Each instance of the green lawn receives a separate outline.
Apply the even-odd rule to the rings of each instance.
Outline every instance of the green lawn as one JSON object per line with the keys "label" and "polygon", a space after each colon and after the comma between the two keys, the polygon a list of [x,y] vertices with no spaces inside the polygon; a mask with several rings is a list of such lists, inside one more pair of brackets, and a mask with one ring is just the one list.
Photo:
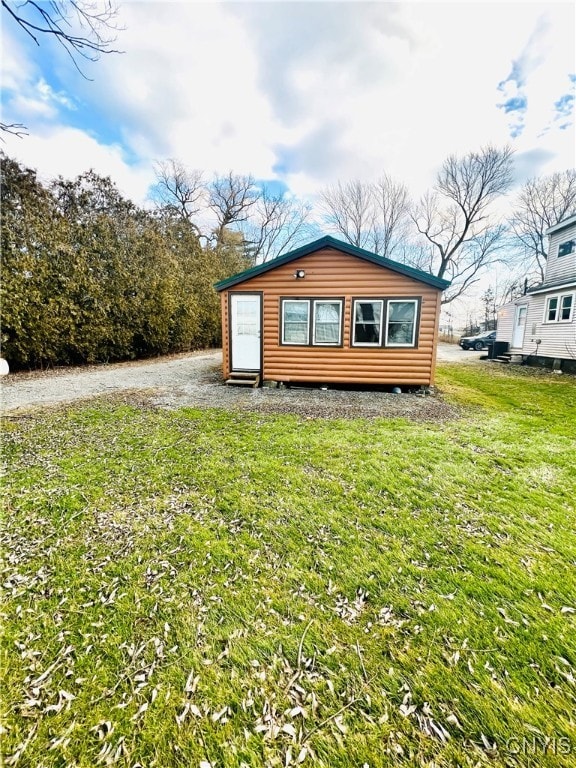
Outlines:
{"label": "green lawn", "polygon": [[36,768],[118,766],[134,767],[347,766],[574,766],[576,762],[576,378],[531,370],[476,364],[440,368],[438,384],[445,397],[464,406],[462,419],[436,425],[398,420],[315,420],[191,409],[169,411],[105,400],[4,421],[4,454],[10,469],[4,484],[2,693],[5,764]]}

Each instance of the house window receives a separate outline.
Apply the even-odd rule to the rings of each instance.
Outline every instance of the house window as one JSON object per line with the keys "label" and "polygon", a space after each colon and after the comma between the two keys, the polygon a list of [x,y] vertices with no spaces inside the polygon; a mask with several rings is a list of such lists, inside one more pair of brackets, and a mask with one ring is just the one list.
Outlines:
{"label": "house window", "polygon": [[281,341],[282,345],[325,346],[341,346],[342,332],[342,317],[343,299],[281,299]]}
{"label": "house window", "polygon": [[574,303],[574,294],[565,294],[563,295],[553,296],[548,298],[546,303],[545,318],[545,323],[560,322],[570,322],[572,318]]}
{"label": "house window", "polygon": [[388,300],[387,305],[386,334],[386,346],[401,346],[410,347],[415,346],[416,320],[418,302],[415,300]]}
{"label": "house window", "polygon": [[314,317],[313,340],[313,345],[339,345],[341,341],[341,324],[342,304],[342,300],[314,300]]}
{"label": "house window", "polygon": [[282,304],[282,344],[308,345],[309,337],[310,303],[306,300],[284,300]]}
{"label": "house window", "polygon": [[576,248],[576,240],[570,240],[559,244],[558,251],[558,257],[566,256],[574,252]]}
{"label": "house window", "polygon": [[352,337],[354,346],[381,346],[382,338],[382,330],[383,300],[357,300],[354,302],[353,317],[353,333]]}
{"label": "house window", "polygon": [[547,302],[546,315],[546,322],[553,322],[557,320],[558,306],[558,297],[550,297]]}

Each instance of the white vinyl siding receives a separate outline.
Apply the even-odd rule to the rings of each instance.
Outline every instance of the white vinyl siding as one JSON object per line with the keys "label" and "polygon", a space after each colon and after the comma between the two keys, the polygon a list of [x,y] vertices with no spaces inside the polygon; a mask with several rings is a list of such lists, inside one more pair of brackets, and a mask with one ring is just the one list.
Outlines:
{"label": "white vinyl siding", "polygon": [[507,342],[511,344],[512,340],[517,307],[517,302],[509,302],[509,303],[501,306],[498,310],[497,319],[496,340],[502,342]]}
{"label": "white vinyl siding", "polygon": [[523,346],[521,351],[523,355],[533,355],[542,357],[563,358],[572,358],[576,353],[576,313],[572,312],[572,320],[568,322],[544,322],[547,305],[550,294],[531,295],[528,305],[528,312]]}
{"label": "white vinyl siding", "polygon": [[544,284],[549,283],[559,284],[564,281],[573,280],[576,276],[576,248],[572,248],[570,252],[563,255],[559,255],[561,246],[571,241],[576,241],[576,222],[561,229],[557,232],[553,232],[550,237],[546,267],[545,280]]}

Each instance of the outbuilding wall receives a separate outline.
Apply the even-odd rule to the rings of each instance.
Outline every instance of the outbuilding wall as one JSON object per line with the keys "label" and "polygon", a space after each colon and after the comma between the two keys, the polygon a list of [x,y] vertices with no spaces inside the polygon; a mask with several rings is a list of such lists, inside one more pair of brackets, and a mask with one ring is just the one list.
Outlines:
{"label": "outbuilding wall", "polygon": [[[325,383],[429,385],[433,384],[441,291],[420,281],[331,248],[325,248],[251,278],[221,292],[223,328],[223,368],[226,379],[230,374],[229,326],[229,294],[237,292],[263,292],[263,379],[287,382],[312,382]],[[416,348],[379,348],[351,346],[351,322],[352,300],[356,298],[383,298],[421,298]],[[344,298],[343,343],[341,347],[297,346],[281,346],[280,341],[280,298]],[[304,269],[305,279],[294,278],[295,269]]]}
{"label": "outbuilding wall", "polygon": [[497,318],[496,341],[511,343],[512,339],[515,316],[516,308],[516,302],[510,302],[498,308]]}

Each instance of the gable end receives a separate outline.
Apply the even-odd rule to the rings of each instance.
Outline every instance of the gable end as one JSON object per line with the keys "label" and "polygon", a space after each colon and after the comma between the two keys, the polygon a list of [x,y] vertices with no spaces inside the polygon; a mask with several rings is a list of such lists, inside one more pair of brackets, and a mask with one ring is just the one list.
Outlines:
{"label": "gable end", "polygon": [[268,262],[256,266],[228,278],[215,284],[216,291],[221,291],[281,266],[292,262],[304,256],[309,255],[324,248],[331,248],[409,277],[441,290],[445,289],[450,286],[450,281],[444,280],[417,269],[404,265],[371,252],[340,241],[330,236],[325,236]]}

